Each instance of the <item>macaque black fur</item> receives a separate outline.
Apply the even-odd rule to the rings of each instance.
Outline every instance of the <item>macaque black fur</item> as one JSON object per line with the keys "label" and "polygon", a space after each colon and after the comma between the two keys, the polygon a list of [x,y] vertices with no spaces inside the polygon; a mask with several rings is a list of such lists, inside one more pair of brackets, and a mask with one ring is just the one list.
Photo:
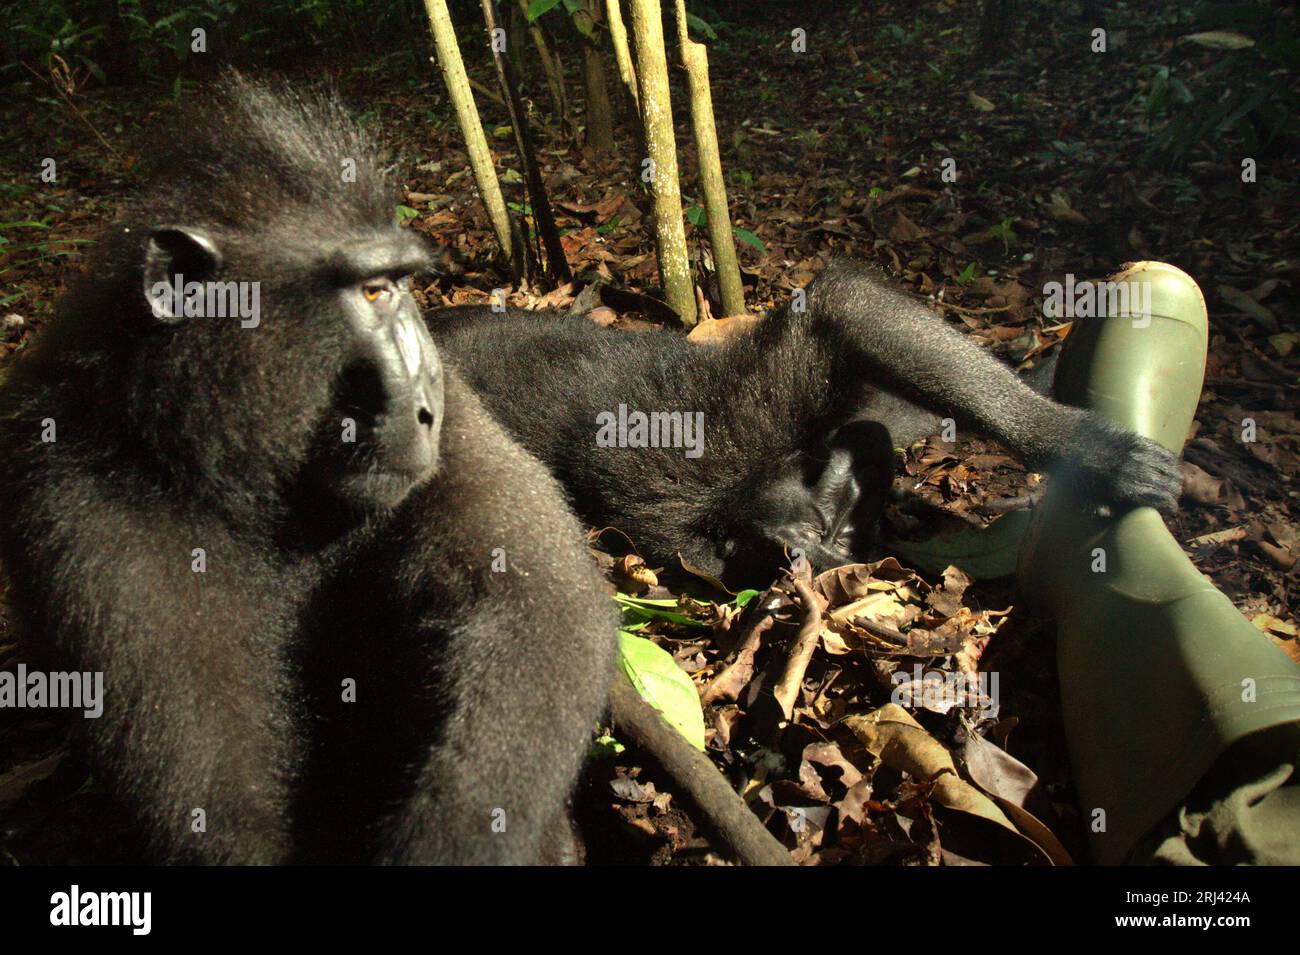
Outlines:
{"label": "macaque black fur", "polygon": [[[551,474],[504,433],[455,371],[442,366],[408,289],[408,276],[428,265],[425,243],[394,224],[394,199],[376,150],[329,96],[303,95],[233,79],[218,102],[158,139],[151,184],[111,229],[53,319],[0,381],[0,556],[27,639],[43,641],[65,668],[104,672],[105,714],[84,724],[97,779],[129,806],[155,861],[212,863],[349,862],[530,863],[566,840],[565,806],[612,679],[617,618],[576,522]],[[232,317],[190,315],[158,295],[156,281],[180,273],[195,281],[260,282],[261,319],[253,328]],[[343,702],[348,680],[355,681],[355,702]]]}
{"label": "macaque black fur", "polygon": [[[502,316],[485,307],[434,310],[426,316],[439,347],[480,393],[493,414],[560,479],[583,519],[594,525],[620,528],[652,562],[676,566],[679,555],[709,574],[739,584],[765,584],[776,567],[801,553],[819,570],[868,555],[893,476],[894,450],[937,431],[943,418],[998,439],[1027,464],[1072,482],[1098,503],[1174,510],[1182,480],[1178,462],[1167,450],[1090,412],[1057,403],[1037,391],[911,296],[895,289],[872,268],[837,260],[809,285],[803,309],[786,304],[753,329],[721,345],[698,345],[673,332],[636,335],[602,329],[584,318],[510,310]],[[621,405],[646,412],[704,412],[703,455],[691,458],[678,447],[597,447],[597,416]]]}

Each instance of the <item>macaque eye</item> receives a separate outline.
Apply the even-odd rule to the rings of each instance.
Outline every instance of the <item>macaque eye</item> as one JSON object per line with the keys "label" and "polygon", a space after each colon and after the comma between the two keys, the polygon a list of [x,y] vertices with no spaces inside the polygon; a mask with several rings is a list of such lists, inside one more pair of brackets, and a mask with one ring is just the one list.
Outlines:
{"label": "macaque eye", "polygon": [[362,295],[368,302],[377,303],[394,294],[396,289],[392,281],[386,278],[368,280],[362,286]]}

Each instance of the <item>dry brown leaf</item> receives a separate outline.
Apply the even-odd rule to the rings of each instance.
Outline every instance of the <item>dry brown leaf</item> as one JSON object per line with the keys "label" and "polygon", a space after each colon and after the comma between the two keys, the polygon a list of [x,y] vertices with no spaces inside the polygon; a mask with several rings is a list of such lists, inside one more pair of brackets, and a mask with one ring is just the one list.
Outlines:
{"label": "dry brown leaf", "polygon": [[843,723],[864,745],[868,750],[886,765],[906,773],[918,780],[935,779],[934,798],[941,805],[986,819],[1019,836],[1019,831],[994,802],[958,775],[949,751],[935,739],[901,707],[891,703],[865,715],[846,717]]}

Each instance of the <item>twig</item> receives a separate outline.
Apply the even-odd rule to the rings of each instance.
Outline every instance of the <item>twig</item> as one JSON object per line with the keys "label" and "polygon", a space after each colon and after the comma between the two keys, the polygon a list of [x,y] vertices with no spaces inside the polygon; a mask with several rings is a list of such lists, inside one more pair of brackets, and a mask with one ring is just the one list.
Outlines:
{"label": "twig", "polygon": [[701,702],[706,705],[718,700],[734,701],[738,696],[740,691],[752,678],[754,667],[754,658],[762,642],[763,634],[772,628],[776,620],[772,613],[766,612],[749,629],[739,647],[734,661],[717,674],[709,683],[701,695]]}
{"label": "twig", "polygon": [[75,80],[69,67],[59,56],[51,54],[50,77],[43,77],[27,63],[22,64],[38,81],[43,80],[49,83],[68,106],[76,117],[82,121],[92,133],[109,151],[119,163],[125,163],[124,157],[112,146],[75,104],[62,84],[57,79],[55,75],[57,68],[54,61],[58,61],[65,75],[65,81],[68,86],[75,88]]}
{"label": "twig", "polygon": [[493,90],[485,84],[471,77],[468,77],[469,85],[477,91],[495,102],[504,108],[507,108],[507,104],[500,94]]}
{"label": "twig", "polygon": [[950,310],[965,315],[980,315],[995,314],[1008,311],[1016,306],[1010,304],[998,307],[970,308],[956,305],[950,302],[940,300],[938,303],[941,308]]}
{"label": "twig", "polygon": [[791,718],[795,701],[820,635],[822,619],[822,610],[809,584],[799,577],[794,577],[791,583],[804,605],[804,621],[791,649],[785,669],[773,692],[774,697],[787,720]]}
{"label": "twig", "polygon": [[1240,527],[1228,528],[1197,537],[1189,541],[1189,545],[1195,548],[1213,545],[1220,545],[1234,541],[1243,540],[1250,536],[1247,526]]}

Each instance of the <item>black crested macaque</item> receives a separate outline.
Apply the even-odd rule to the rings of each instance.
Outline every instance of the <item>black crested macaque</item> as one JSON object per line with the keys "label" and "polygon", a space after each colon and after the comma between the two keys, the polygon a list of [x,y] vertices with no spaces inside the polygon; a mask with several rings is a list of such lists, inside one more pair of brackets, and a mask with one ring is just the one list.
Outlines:
{"label": "black crested macaque", "polygon": [[0,391],[0,555],[25,632],[50,644],[63,667],[104,673],[104,712],[84,725],[97,776],[135,812],[154,860],[215,863],[342,862],[529,863],[565,847],[565,804],[611,685],[617,619],[576,522],[551,474],[507,436],[454,369],[442,365],[409,291],[409,276],[427,267],[425,244],[393,224],[394,202],[373,147],[329,98],[294,94],[234,79],[222,98],[158,143],[153,183],[112,228],[48,326],[6,372]]}
{"label": "black crested macaque", "polygon": [[[1061,405],[1035,392],[1006,366],[961,335],[914,297],[890,287],[872,268],[840,261],[832,264],[809,285],[802,308],[787,303],[754,328],[722,345],[697,345],[674,333],[633,335],[604,330],[584,319],[509,310],[504,317],[482,307],[433,310],[426,315],[439,347],[472,383],[494,415],[561,480],[582,517],[596,526],[615,526],[629,535],[649,560],[675,565],[678,554],[713,576],[740,583],[765,582],[778,564],[802,553],[819,570],[867,556],[892,479],[894,450],[937,431],[944,416],[998,439],[1027,464],[1073,482],[1099,503],[1173,510],[1182,484],[1178,461],[1167,450],[1086,410]],[[652,446],[612,447],[597,438],[603,423],[636,411],[662,416],[647,427]],[[663,414],[702,415],[702,440]],[[696,441],[684,449],[678,433]]]}

